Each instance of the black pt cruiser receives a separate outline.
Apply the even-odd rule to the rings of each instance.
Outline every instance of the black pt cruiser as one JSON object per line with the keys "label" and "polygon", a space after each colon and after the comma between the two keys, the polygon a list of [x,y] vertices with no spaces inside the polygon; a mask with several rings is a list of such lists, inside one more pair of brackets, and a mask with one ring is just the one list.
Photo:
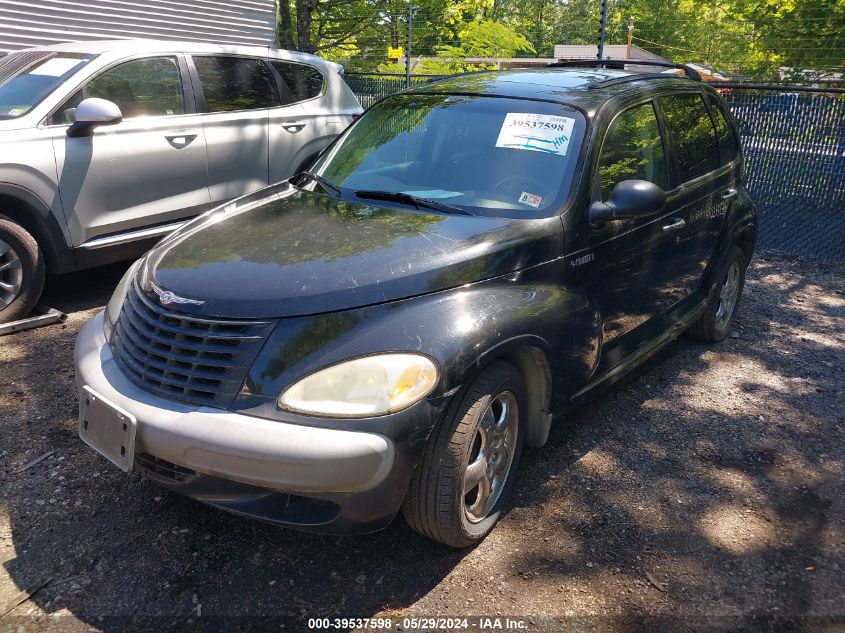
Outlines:
{"label": "black pt cruiser", "polygon": [[200,216],[172,234],[129,269],[105,310],[82,329],[75,348],[82,439],[116,464],[210,505],[287,526],[336,534],[384,528],[400,510],[410,525],[424,535],[453,546],[468,546],[488,534],[502,514],[524,444],[543,446],[555,411],[560,414],[617,380],[683,331],[702,341],[720,341],[729,333],[756,238],[756,213],[744,186],[742,156],[734,123],[718,93],[698,80],[649,70],[565,67],[468,75],[443,80],[384,99],[349,128],[306,172]]}

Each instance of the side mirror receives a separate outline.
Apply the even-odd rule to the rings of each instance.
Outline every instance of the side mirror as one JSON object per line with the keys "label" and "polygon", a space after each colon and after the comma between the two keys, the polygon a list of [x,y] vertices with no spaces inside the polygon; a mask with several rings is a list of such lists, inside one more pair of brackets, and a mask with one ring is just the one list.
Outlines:
{"label": "side mirror", "polygon": [[67,136],[74,138],[91,136],[95,127],[106,125],[113,125],[121,122],[123,117],[120,108],[113,102],[98,98],[87,98],[80,102],[74,113],[74,123],[67,129]]}
{"label": "side mirror", "polygon": [[607,202],[594,202],[589,209],[589,220],[594,223],[622,219],[633,219],[646,217],[657,214],[665,207],[665,192],[658,186],[651,182],[643,180],[627,180],[616,184]]}

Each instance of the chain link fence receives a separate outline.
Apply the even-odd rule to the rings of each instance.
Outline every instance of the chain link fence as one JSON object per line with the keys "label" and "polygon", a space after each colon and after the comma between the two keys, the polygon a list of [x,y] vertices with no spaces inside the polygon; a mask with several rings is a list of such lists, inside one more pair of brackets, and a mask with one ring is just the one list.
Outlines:
{"label": "chain link fence", "polygon": [[[718,85],[739,124],[741,142],[745,153],[748,187],[761,212],[758,248],[831,261],[845,261],[845,95],[843,89],[827,91],[784,86],[725,84]],[[404,75],[348,73],[345,79],[365,108],[384,97],[404,89],[406,85]],[[422,85],[440,77],[432,75],[411,75],[411,87]]]}
{"label": "chain link fence", "polygon": [[750,193],[761,209],[759,247],[820,259],[845,261],[845,95],[769,87],[752,89],[725,89],[724,95],[739,125],[741,140],[746,159],[746,169]]}

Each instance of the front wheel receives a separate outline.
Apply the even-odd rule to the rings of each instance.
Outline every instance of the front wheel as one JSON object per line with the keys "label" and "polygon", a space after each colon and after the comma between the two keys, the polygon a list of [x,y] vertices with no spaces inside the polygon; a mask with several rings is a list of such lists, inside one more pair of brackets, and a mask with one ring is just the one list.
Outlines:
{"label": "front wheel", "polygon": [[706,342],[718,342],[724,340],[730,332],[737,311],[744,287],[745,275],[747,264],[744,253],[739,247],[733,246],[730,251],[725,263],[717,276],[717,286],[714,290],[702,315],[689,329],[688,333],[692,338]]}
{"label": "front wheel", "polygon": [[0,324],[21,319],[27,316],[38,302],[45,283],[45,266],[43,257],[34,238],[18,224],[6,219],[0,219]]}
{"label": "front wheel", "polygon": [[465,547],[480,541],[489,533],[500,518],[516,472],[523,443],[523,419],[526,409],[525,388],[521,373],[512,364],[497,361],[481,372],[461,399],[434,431],[415,473],[403,507],[403,514],[411,527],[425,536],[454,547]]}

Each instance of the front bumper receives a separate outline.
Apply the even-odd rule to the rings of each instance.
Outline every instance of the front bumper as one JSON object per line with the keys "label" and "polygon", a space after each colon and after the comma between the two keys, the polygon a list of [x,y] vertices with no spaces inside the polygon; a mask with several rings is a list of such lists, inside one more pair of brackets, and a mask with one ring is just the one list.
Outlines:
{"label": "front bumper", "polygon": [[276,523],[331,533],[369,531],[385,526],[398,511],[421,447],[398,446],[393,440],[380,434],[307,426],[263,419],[208,407],[199,407],[172,402],[138,389],[120,370],[103,335],[103,316],[101,312],[81,329],[75,348],[76,383],[79,390],[85,385],[137,418],[135,468],[166,487],[224,509]]}

